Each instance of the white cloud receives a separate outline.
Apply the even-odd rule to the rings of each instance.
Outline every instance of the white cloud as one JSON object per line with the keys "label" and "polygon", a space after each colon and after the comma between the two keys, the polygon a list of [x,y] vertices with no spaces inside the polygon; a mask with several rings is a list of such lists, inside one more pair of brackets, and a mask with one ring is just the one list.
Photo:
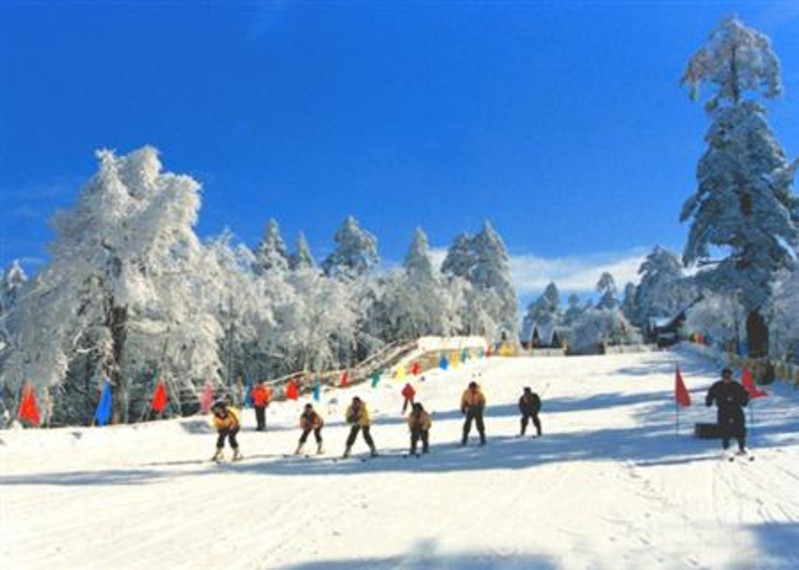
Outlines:
{"label": "white cloud", "polygon": [[[646,248],[641,247],[623,251],[547,258],[531,254],[518,254],[510,256],[511,271],[514,284],[520,297],[525,297],[543,292],[548,283],[555,282],[561,292],[592,293],[601,274],[606,271],[612,274],[621,291],[627,282],[637,283],[639,279],[637,273],[640,266],[648,252]],[[446,249],[435,248],[430,250],[431,257],[434,263],[440,265],[446,254]]]}

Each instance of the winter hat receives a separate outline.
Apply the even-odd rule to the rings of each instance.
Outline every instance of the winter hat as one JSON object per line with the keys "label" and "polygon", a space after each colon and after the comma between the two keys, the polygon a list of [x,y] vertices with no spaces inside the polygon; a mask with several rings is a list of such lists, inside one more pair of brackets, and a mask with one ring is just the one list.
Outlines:
{"label": "winter hat", "polygon": [[524,387],[523,391],[525,392],[523,393],[531,393],[532,391],[530,387]]}
{"label": "winter hat", "polygon": [[732,370],[728,368],[724,368],[721,373],[722,377],[731,377],[734,375],[733,374]]}
{"label": "winter hat", "polygon": [[473,382],[470,382],[468,387],[471,389],[476,389],[478,386],[476,382],[472,381]]}

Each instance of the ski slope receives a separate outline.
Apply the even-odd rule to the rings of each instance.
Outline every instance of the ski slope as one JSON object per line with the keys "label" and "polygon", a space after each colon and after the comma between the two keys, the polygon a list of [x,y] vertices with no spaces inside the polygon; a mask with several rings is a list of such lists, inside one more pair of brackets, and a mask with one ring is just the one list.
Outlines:
{"label": "ski slope", "polygon": [[[718,443],[692,439],[689,423],[716,417],[703,404],[704,392],[717,374],[715,366],[690,354],[664,352],[577,358],[499,358],[470,362],[452,371],[433,371],[416,385],[420,400],[434,413],[430,455],[419,459],[401,457],[409,438],[400,412],[402,383],[384,380],[375,390],[368,386],[325,392],[319,408],[326,418],[324,457],[282,457],[293,452],[299,433],[295,426],[303,401],[273,404],[268,411],[269,432],[255,433],[253,411],[245,410],[245,429],[239,438],[246,461],[237,464],[211,465],[215,438],[205,418],[191,418],[131,426],[0,432],[2,524],[1,569],[286,568],[305,570],[399,568],[519,568],[799,568],[799,393],[784,385],[772,387],[770,397],[757,401],[752,441],[756,462],[721,462]],[[341,420],[347,399],[357,394],[365,400],[373,417],[373,437],[384,456],[368,461],[331,459],[342,452],[347,429]],[[462,421],[457,405],[462,390],[473,377],[483,385],[488,401],[486,417],[488,446],[457,447]],[[517,400],[525,384],[542,394],[544,438],[518,438]],[[695,405],[682,414],[682,436],[675,435],[673,400],[674,365],[679,360]],[[368,448],[359,439],[353,452],[364,457]]]}

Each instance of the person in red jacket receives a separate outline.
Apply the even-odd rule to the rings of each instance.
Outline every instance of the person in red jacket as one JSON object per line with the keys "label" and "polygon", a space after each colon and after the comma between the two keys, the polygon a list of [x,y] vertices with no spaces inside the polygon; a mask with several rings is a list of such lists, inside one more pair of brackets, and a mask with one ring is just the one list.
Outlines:
{"label": "person in red jacket", "polygon": [[403,415],[407,410],[409,405],[413,405],[414,403],[415,391],[413,387],[410,383],[406,383],[406,384],[402,390],[401,393],[404,399],[402,410]]}
{"label": "person in red jacket", "polygon": [[253,387],[251,393],[257,424],[257,431],[266,431],[266,410],[271,398],[271,392],[266,382],[260,382]]}

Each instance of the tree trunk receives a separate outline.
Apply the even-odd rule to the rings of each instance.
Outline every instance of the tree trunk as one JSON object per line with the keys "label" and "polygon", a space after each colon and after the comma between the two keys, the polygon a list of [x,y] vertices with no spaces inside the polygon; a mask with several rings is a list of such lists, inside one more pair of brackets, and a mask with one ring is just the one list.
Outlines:
{"label": "tree trunk", "polygon": [[122,372],[121,365],[126,339],[127,307],[119,307],[113,306],[110,311],[108,317],[108,326],[111,332],[113,344],[113,361],[109,367],[108,373],[114,387],[114,423],[128,423],[129,398],[127,381]]}
{"label": "tree trunk", "polygon": [[768,328],[765,319],[757,310],[748,313],[746,324],[748,349],[750,357],[757,358],[768,356],[768,346],[769,342],[768,333]]}

